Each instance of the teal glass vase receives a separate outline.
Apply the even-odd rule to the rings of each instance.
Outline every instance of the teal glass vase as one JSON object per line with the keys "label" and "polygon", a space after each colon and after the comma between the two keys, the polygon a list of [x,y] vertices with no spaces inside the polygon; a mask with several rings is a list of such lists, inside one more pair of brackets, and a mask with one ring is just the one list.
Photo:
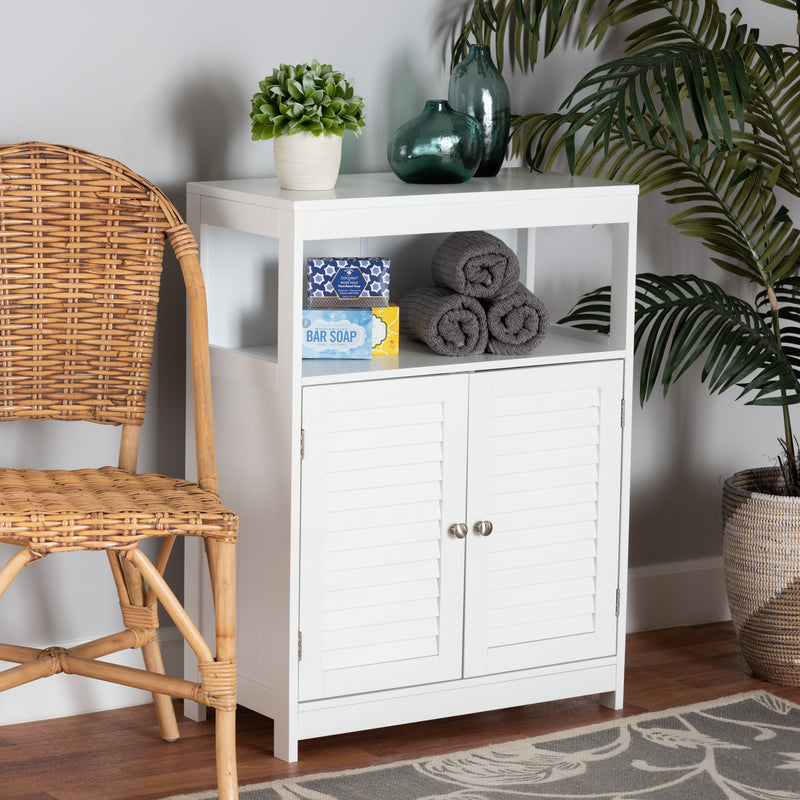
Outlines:
{"label": "teal glass vase", "polygon": [[407,122],[395,131],[388,142],[387,157],[393,171],[403,181],[413,183],[458,183],[468,181],[475,173],[480,163],[483,149],[480,126],[475,119],[466,114],[453,110],[445,100],[428,100],[420,114]]}
{"label": "teal glass vase", "polygon": [[469,48],[466,58],[452,68],[449,84],[448,101],[452,108],[470,115],[479,122],[482,131],[483,153],[475,176],[482,177],[494,176],[498,173],[506,154],[510,124],[510,99],[507,84],[492,60],[489,46],[473,44]]}

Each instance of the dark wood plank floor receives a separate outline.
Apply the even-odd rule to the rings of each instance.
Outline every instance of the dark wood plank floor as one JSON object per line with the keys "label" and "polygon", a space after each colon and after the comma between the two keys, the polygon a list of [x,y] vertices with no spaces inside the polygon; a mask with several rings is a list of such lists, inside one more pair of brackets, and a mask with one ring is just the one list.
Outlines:
{"label": "dark wood plank floor", "polygon": [[[589,697],[366,732],[321,738],[300,743],[300,762],[292,765],[273,759],[271,721],[242,709],[238,724],[239,783],[246,784],[306,773],[360,767],[505,741],[762,688],[800,704],[800,688],[781,687],[754,679],[743,662],[729,622],[632,634],[628,638],[625,709],[618,713],[599,707],[594,697]],[[145,706],[70,718],[0,727],[0,796],[6,800],[157,800],[168,795],[202,790],[214,787],[212,723],[195,723],[181,717],[182,740],[168,744],[160,741],[151,708]]]}

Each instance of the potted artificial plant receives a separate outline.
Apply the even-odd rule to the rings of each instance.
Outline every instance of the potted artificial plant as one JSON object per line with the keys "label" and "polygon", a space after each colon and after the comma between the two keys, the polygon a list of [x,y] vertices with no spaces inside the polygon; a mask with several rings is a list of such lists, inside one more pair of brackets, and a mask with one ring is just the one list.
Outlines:
{"label": "potted artificial plant", "polygon": [[[760,44],[757,30],[746,25],[740,10],[723,13],[716,1],[562,0],[532,3],[527,0],[476,0],[454,44],[454,59],[463,54],[470,40],[495,41],[500,67],[507,52],[522,70],[532,70],[537,59],[552,52],[567,29],[574,31],[581,45],[598,45],[620,25],[625,25],[624,54],[583,76],[557,112],[519,114],[512,119],[511,146],[534,169],[550,169],[561,155],[571,171],[640,184],[641,193],[659,191],[678,211],[669,222],[682,233],[700,238],[717,267],[750,281],[749,297],[734,296],[715,282],[693,275],[640,275],[637,280],[635,346],[642,357],[639,395],[644,402],[659,384],[665,392],[693,363],[703,364],[702,378],[712,393],[734,388],[745,403],[775,407],[779,446],[778,466],[744,471],[726,481],[723,500],[723,552],[729,603],[742,650],[752,669],[766,679],[800,686],[800,485],[797,449],[789,412],[800,400],[800,235],[780,197],[800,198],[800,61],[797,44]],[[607,329],[610,320],[608,291],[600,289],[582,298],[563,322],[596,330]],[[787,11],[786,29],[794,33],[800,4],[789,0],[760,0]]]}
{"label": "potted artificial plant", "polygon": [[364,100],[354,93],[353,86],[343,73],[315,60],[311,64],[281,65],[259,83],[259,90],[251,99],[252,140],[273,140],[276,175],[283,189],[313,190],[331,189],[335,184],[341,163],[341,149],[344,132],[349,129],[358,135],[363,124]]}

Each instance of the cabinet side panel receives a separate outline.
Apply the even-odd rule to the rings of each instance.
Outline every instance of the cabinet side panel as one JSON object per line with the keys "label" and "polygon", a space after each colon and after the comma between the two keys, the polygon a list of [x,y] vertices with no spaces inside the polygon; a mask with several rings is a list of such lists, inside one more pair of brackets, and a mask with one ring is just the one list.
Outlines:
{"label": "cabinet side panel", "polygon": [[300,699],[304,700],[460,677],[461,597],[463,590],[463,541],[448,537],[447,526],[463,520],[466,434],[465,376],[445,376],[426,380],[416,379],[306,388],[303,393],[304,454],[301,509],[301,628],[303,632],[303,656],[300,668]]}
{"label": "cabinet side panel", "polygon": [[221,493],[240,516],[240,534],[237,544],[237,660],[242,686],[242,703],[273,718],[279,713],[274,702],[286,683],[287,653],[277,644],[287,639],[284,632],[288,617],[287,596],[281,587],[289,568],[286,533],[277,522],[282,501],[277,492],[279,462],[276,456],[277,418],[275,411],[275,388],[276,368],[273,363],[247,357],[234,351],[212,348],[212,370],[218,467]]}

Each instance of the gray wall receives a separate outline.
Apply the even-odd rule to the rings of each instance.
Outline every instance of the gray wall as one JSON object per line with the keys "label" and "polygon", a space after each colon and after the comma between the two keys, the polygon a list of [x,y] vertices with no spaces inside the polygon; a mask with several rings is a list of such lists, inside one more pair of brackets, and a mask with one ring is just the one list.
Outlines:
{"label": "gray wall", "polygon": [[[367,125],[361,137],[345,136],[343,172],[384,171],[386,141],[395,128],[419,111],[425,99],[447,96],[447,37],[466,0],[406,0],[390,4],[368,0],[308,0],[304,4],[246,0],[144,0],[124,4],[98,0],[42,0],[34,6],[15,3],[4,9],[0,93],[0,142],[36,139],[80,146],[116,158],[162,186],[183,210],[185,181],[274,175],[270,143],[250,142],[249,99],[261,78],[281,61],[295,63],[316,58],[346,71],[367,103]],[[737,469],[770,462],[781,423],[776,412],[743,408],[730,397],[712,398],[689,377],[665,401],[658,398],[634,412],[631,564],[650,565],[719,556],[719,493],[722,479]],[[47,642],[55,635],[62,642],[101,632],[117,618],[98,611],[92,599],[106,584],[71,577],[55,562],[35,567],[10,591],[0,621],[0,638]],[[179,475],[183,456],[183,306],[178,283],[167,280],[151,397],[152,416],[145,429],[140,467]],[[84,427],[65,432],[40,424],[5,424],[0,431],[0,461],[17,466],[106,463],[105,439],[115,453],[115,432],[88,433]],[[715,275],[700,247],[662,226],[669,213],[656,197],[641,201],[639,271],[695,271]],[[596,56],[572,51],[543,66],[534,80],[511,74],[512,111],[555,108],[571,84]],[[790,16],[758,0],[740,0],[739,7],[761,26],[763,42],[794,39]],[[75,587],[59,605],[48,605],[41,597],[45,584]],[[73,616],[65,633],[55,625],[66,609]],[[82,554],[71,557],[73,565],[92,558]]]}

